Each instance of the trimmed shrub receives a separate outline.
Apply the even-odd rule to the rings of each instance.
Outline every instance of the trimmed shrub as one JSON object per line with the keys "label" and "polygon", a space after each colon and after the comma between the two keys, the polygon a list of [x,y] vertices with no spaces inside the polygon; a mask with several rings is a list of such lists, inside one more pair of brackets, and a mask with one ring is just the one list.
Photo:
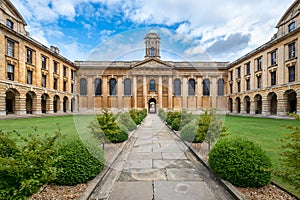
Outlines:
{"label": "trimmed shrub", "polygon": [[271,178],[272,166],[270,159],[260,147],[252,142],[241,138],[236,138],[222,137],[216,144],[209,154],[209,158],[208,163],[214,173],[221,178],[229,181],[234,185],[241,187],[251,187],[256,188],[264,186],[270,183]]}
{"label": "trimmed shrub", "polygon": [[53,181],[54,184],[61,185],[75,185],[81,183],[86,183],[87,181],[92,179],[99,174],[102,170],[105,162],[103,149],[97,148],[98,159],[92,156],[79,139],[73,139],[73,140],[66,142],[62,144],[57,155],[60,159],[55,163],[55,167],[56,167],[58,171],[57,175],[57,179]]}
{"label": "trimmed shrub", "polygon": [[183,127],[183,128],[180,134],[181,138],[186,141],[188,142],[192,142],[196,139],[195,138],[197,131],[197,125],[194,123],[190,123]]}
{"label": "trimmed shrub", "polygon": [[96,135],[99,139],[99,137],[101,138],[102,137],[102,131],[105,135],[106,137],[106,140],[111,142],[113,143],[117,143],[122,142],[128,139],[128,130],[123,128],[122,130],[120,127],[115,121],[113,114],[108,112],[107,110],[104,110],[102,115],[99,115],[97,118],[98,121],[101,129],[103,131],[96,129],[95,130],[91,129],[92,133]]}
{"label": "trimmed shrub", "polygon": [[166,121],[167,116],[163,109],[159,109],[158,112],[158,116],[161,117],[162,120],[165,121]]}
{"label": "trimmed shrub", "polygon": [[116,121],[118,124],[122,124],[126,126],[129,132],[130,131],[134,131],[132,130],[136,129],[137,126],[131,117],[129,113],[120,113],[117,118]]}
{"label": "trimmed shrub", "polygon": [[147,115],[147,111],[146,109],[140,110],[135,109],[131,109],[130,111],[129,109],[129,113],[134,122],[138,125],[141,124],[141,123],[143,120]]}
{"label": "trimmed shrub", "polygon": [[166,121],[169,126],[171,126],[174,119],[178,118],[181,119],[181,112],[176,111],[174,112],[170,112],[172,111],[168,112],[167,111],[167,116]]}
{"label": "trimmed shrub", "polygon": [[[60,134],[58,130],[54,136],[49,137],[46,135],[41,138],[37,138],[36,133],[25,137],[16,132],[2,132],[0,129],[0,199],[25,199],[38,191],[41,186],[48,183],[56,178],[56,168],[53,166],[56,161],[55,154],[57,149],[56,146],[56,141]],[[12,134],[19,136],[17,141],[12,135]]]}
{"label": "trimmed shrub", "polygon": [[181,121],[181,119],[179,118],[175,118],[172,123],[171,128],[176,131],[178,131],[180,127]]}

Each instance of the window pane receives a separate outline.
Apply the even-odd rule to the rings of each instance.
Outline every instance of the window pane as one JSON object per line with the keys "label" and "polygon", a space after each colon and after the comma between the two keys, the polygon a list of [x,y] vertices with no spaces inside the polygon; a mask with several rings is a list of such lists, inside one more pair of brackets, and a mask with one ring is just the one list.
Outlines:
{"label": "window pane", "polygon": [[116,94],[116,82],[117,84],[116,79],[112,78],[111,80],[110,78],[110,94],[111,96],[115,96]]}
{"label": "window pane", "polygon": [[218,82],[218,96],[224,96],[224,80],[223,79],[219,79]]}
{"label": "window pane", "polygon": [[191,96],[195,96],[195,80],[194,79],[190,79],[188,83],[188,95]]}
{"label": "window pane", "polygon": [[98,78],[96,79],[95,80],[95,95],[97,96],[98,95],[102,95],[102,80]]}
{"label": "window pane", "polygon": [[155,80],[151,79],[153,80],[150,80],[150,91],[156,91],[156,84]]}
{"label": "window pane", "polygon": [[203,96],[210,96],[210,83],[209,79],[205,79],[204,81],[203,79]]}
{"label": "window pane", "polygon": [[86,79],[82,78],[81,80],[80,78],[80,95],[87,95],[87,86]]}
{"label": "window pane", "polygon": [[130,96],[131,94],[131,80],[128,78],[124,80],[124,95],[126,96]]}
{"label": "window pane", "polygon": [[12,41],[8,41],[7,44],[7,55],[11,57],[14,57],[14,43]]}
{"label": "window pane", "polygon": [[176,96],[180,96],[181,94],[181,81],[179,79],[175,79],[174,82],[174,95]]}

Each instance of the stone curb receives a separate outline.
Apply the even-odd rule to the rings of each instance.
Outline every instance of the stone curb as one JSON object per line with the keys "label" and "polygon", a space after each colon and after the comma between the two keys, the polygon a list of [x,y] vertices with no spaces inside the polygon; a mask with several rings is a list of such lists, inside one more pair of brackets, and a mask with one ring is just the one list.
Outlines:
{"label": "stone curb", "polygon": [[231,195],[234,199],[239,200],[247,200],[247,198],[237,189],[229,182],[220,178],[214,174],[208,165],[208,162],[204,160],[202,156],[198,153],[196,151],[193,147],[191,147],[189,143],[183,140],[182,139],[179,134],[174,131],[171,127],[164,122],[167,127],[179,138],[192,153],[197,159],[199,161],[215,176],[217,180]]}
{"label": "stone curb", "polygon": [[[92,180],[88,183],[88,186],[83,193],[78,199],[79,200],[88,200],[99,184],[109,172],[109,171],[119,156],[122,152],[127,143],[131,140],[132,136],[133,136],[140,126],[139,124],[135,130],[131,132],[130,137],[124,142],[122,144],[120,148],[118,148],[118,152],[115,154],[113,158],[106,163],[104,169]],[[144,122],[143,120],[141,124]]]}

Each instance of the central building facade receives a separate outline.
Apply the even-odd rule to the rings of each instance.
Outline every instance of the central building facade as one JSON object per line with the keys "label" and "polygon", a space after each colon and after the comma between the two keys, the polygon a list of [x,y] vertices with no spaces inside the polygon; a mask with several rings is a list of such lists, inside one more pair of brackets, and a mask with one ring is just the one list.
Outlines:
{"label": "central building facade", "polygon": [[184,109],[192,111],[201,111],[210,108],[217,108],[221,110],[226,110],[226,96],[227,91],[226,84],[228,71],[226,62],[184,62],[162,61],[160,55],[160,38],[157,32],[149,31],[145,38],[145,58],[140,61],[76,61],[75,64],[79,69],[77,73],[78,87],[77,85],[78,97],[78,108],[79,112],[94,112],[100,111],[104,108],[114,109],[118,110],[123,109],[147,109],[151,112],[156,112],[159,108],[170,110],[179,110]]}

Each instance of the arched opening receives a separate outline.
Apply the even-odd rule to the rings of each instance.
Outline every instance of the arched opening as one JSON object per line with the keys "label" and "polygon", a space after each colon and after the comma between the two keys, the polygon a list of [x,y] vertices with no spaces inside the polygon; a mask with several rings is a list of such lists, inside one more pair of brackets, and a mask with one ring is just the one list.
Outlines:
{"label": "arched opening", "polygon": [[8,90],[6,93],[6,114],[14,114],[15,112],[15,103],[16,93],[12,90]]}
{"label": "arched opening", "polygon": [[59,106],[59,96],[57,95],[55,95],[53,99],[53,112],[56,113],[58,112]]}
{"label": "arched opening", "polygon": [[156,99],[152,98],[148,101],[148,113],[156,113]]}
{"label": "arched opening", "polygon": [[272,92],[271,94],[270,92],[268,96],[270,108],[270,114],[272,115],[276,115],[277,113],[277,97],[276,93]]}
{"label": "arched opening", "polygon": [[71,101],[71,112],[74,112],[75,106],[75,98],[72,98]]}
{"label": "arched opening", "polygon": [[228,103],[228,109],[231,114],[233,111],[233,102],[232,98],[229,98]]}
{"label": "arched opening", "polygon": [[246,113],[250,114],[248,113],[250,113],[250,109],[251,105],[250,98],[251,97],[247,96],[244,98],[245,108]]}
{"label": "arched opening", "polygon": [[287,100],[287,104],[286,106],[287,112],[291,113],[296,112],[297,112],[297,95],[295,91],[293,90],[290,90],[286,91],[284,96],[285,96]]}
{"label": "arched opening", "polygon": [[116,96],[117,92],[117,83],[116,79],[112,78],[111,78],[109,82],[109,84],[110,88],[109,86],[110,96]]}
{"label": "arched opening", "polygon": [[42,113],[46,113],[48,110],[47,102],[49,99],[49,95],[44,93],[41,97],[41,105]]}
{"label": "arched opening", "polygon": [[68,102],[68,97],[65,96],[63,99],[63,112],[67,112],[68,110],[68,106],[69,100]]}
{"label": "arched opening", "polygon": [[33,102],[36,96],[34,92],[27,92],[26,97],[26,113],[29,114],[33,114]]}
{"label": "arched opening", "polygon": [[241,111],[241,101],[239,97],[237,97],[235,101],[236,105],[236,109],[237,113],[240,113]]}
{"label": "arched opening", "polygon": [[254,98],[256,106],[255,113],[256,114],[262,114],[262,96],[259,94],[257,94]]}

